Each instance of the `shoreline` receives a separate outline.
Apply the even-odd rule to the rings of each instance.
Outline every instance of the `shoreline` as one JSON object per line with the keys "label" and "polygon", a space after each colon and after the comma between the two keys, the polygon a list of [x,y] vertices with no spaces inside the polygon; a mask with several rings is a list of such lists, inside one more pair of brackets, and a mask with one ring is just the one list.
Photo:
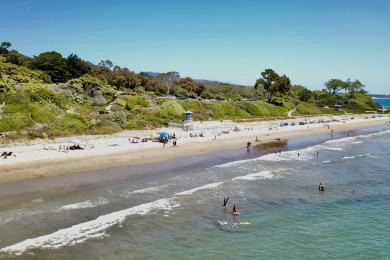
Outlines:
{"label": "shoreline", "polygon": [[[54,158],[49,158],[26,160],[19,158],[0,165],[0,184],[34,179],[51,177],[83,172],[101,170],[125,166],[138,165],[142,165],[164,161],[171,159],[189,156],[202,155],[220,150],[229,149],[244,148],[247,141],[254,143],[255,138],[258,137],[264,142],[277,138],[287,139],[301,137],[330,133],[330,130],[322,123],[318,123],[305,126],[284,127],[269,130],[270,126],[275,126],[275,122],[257,122],[258,129],[248,128],[248,130],[228,135],[218,136],[216,140],[213,140],[215,131],[206,131],[206,137],[190,138],[179,134],[178,143],[178,147],[173,147],[171,143],[164,147],[160,143],[132,144],[125,144],[117,149],[87,151],[77,152],[70,154],[63,154],[54,150],[46,151],[48,155],[52,155]],[[387,124],[388,117],[381,118],[361,119],[329,123],[330,127],[336,132],[356,129],[373,127]],[[233,124],[242,127],[248,126],[246,124]],[[48,145],[47,143],[40,146],[44,147]],[[292,119],[287,121],[297,121]],[[34,155],[34,150],[30,152]],[[101,141],[98,137],[96,140]]]}

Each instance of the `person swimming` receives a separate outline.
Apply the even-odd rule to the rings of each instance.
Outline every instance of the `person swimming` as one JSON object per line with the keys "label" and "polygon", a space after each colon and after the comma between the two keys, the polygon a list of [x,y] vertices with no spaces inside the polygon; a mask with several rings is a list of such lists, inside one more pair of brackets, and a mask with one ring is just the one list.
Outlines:
{"label": "person swimming", "polygon": [[241,214],[237,211],[236,206],[234,203],[232,214],[235,215],[239,215]]}
{"label": "person swimming", "polygon": [[223,205],[225,208],[228,202],[229,198],[229,197],[225,198],[224,197]]}

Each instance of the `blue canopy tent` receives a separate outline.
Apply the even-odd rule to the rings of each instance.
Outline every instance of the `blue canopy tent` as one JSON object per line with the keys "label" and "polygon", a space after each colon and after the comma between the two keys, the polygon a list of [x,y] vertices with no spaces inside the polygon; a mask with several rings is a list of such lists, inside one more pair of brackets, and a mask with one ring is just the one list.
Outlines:
{"label": "blue canopy tent", "polygon": [[166,132],[160,132],[159,134],[160,138],[167,139],[169,138],[169,134]]}

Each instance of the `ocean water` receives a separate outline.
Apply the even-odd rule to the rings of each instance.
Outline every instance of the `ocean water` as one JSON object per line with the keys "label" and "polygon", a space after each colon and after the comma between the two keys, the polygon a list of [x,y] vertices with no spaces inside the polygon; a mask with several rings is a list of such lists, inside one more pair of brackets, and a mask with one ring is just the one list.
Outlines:
{"label": "ocean water", "polygon": [[[0,209],[0,258],[27,259],[316,259],[390,259],[390,131],[388,127],[374,130],[347,133],[341,137],[319,137],[317,143],[306,146],[292,145],[280,153],[262,154],[202,167],[186,169],[165,175],[161,170],[161,176],[131,181],[124,179],[93,187],[83,187],[61,195],[41,192],[15,203],[4,204]],[[238,217],[233,217],[231,212],[234,203],[242,214]],[[325,183],[326,190],[323,194],[317,190],[320,182]],[[216,224],[221,217],[230,224],[221,227]],[[227,209],[221,206],[223,198],[230,197]]]}
{"label": "ocean water", "polygon": [[384,107],[385,107],[389,108],[390,106],[390,98],[376,98],[375,101]]}

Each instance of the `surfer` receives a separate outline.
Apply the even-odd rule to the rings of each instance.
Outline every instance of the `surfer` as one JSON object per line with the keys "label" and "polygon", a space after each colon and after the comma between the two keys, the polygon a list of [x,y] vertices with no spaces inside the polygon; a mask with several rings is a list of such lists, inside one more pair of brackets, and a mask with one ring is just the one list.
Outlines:
{"label": "surfer", "polygon": [[325,185],[322,183],[320,183],[319,186],[319,190],[320,192],[324,192],[325,190]]}
{"label": "surfer", "polygon": [[228,202],[229,198],[229,197],[225,198],[224,197],[223,205],[225,208]]}

